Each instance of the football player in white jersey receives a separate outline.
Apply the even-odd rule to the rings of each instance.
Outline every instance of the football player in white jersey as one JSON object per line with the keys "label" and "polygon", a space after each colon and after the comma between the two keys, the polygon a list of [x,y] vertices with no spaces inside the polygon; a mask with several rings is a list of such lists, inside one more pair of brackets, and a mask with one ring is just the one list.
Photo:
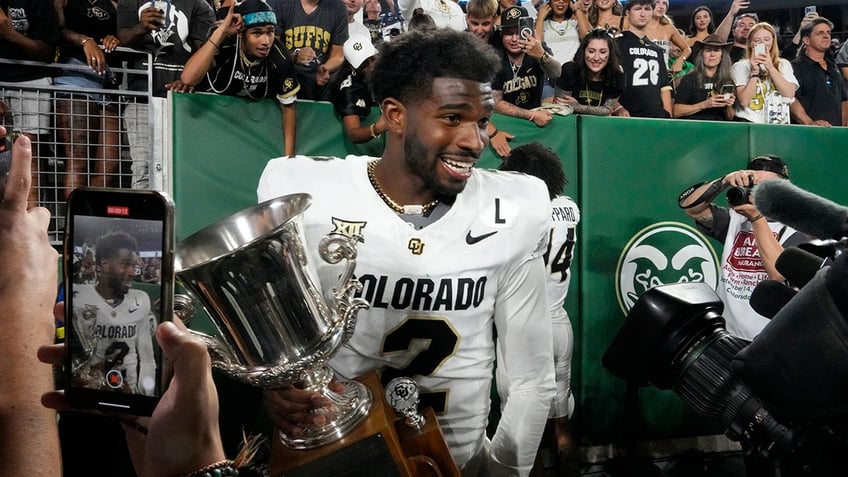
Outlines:
{"label": "football player in white jersey", "polygon": [[[570,267],[573,257],[576,238],[576,227],[580,219],[580,210],[572,198],[561,194],[564,186],[568,183],[559,158],[553,150],[537,142],[532,142],[515,148],[500,166],[500,170],[523,172],[544,180],[549,192],[552,224],[549,233],[547,249],[543,256],[547,273],[547,293],[549,308],[548,312],[552,325],[557,392],[551,404],[546,434],[552,437],[558,456],[558,476],[580,476],[580,466],[577,453],[577,447],[570,434],[568,423],[574,408],[574,398],[570,388],[571,361],[574,343],[572,326],[567,313],[563,305],[567,295],[571,278]],[[499,386],[505,370],[499,365],[497,382]]]}
{"label": "football player in white jersey", "polygon": [[74,287],[73,306],[74,325],[77,333],[88,338],[91,355],[86,367],[77,374],[91,387],[151,395],[155,388],[156,369],[152,339],[155,324],[149,296],[143,291],[131,288],[138,260],[138,247],[135,239],[125,232],[110,232],[100,237],[96,243],[97,280],[95,284],[79,284]]}
{"label": "football player in white jersey", "polygon": [[[371,308],[360,312],[351,341],[334,355],[329,364],[345,379],[377,369],[384,383],[400,374],[416,379],[422,393],[422,404],[434,407],[452,455],[464,475],[527,475],[535,457],[555,389],[550,321],[537,319],[547,311],[543,257],[550,223],[548,194],[541,180],[524,175],[473,168],[488,143],[487,128],[494,104],[490,81],[499,64],[493,50],[467,33],[448,30],[411,31],[385,45],[372,71],[373,90],[388,126],[383,157],[313,158],[302,157],[273,159],[267,165],[258,184],[259,201],[290,193],[308,192],[314,201],[303,215],[308,244],[315,244],[330,231],[361,235],[356,272]],[[297,436],[305,426],[323,424],[322,416],[308,412],[328,402],[312,393],[296,389],[265,391],[266,409],[281,431]],[[495,349],[495,330],[506,368],[510,397],[490,443],[486,437]],[[339,267],[325,264],[314,256],[325,291],[338,280]]]}

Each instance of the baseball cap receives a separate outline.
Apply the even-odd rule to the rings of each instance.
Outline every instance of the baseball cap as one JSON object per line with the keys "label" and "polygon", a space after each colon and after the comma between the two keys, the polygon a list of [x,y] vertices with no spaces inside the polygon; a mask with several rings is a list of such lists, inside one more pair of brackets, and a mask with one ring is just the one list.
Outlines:
{"label": "baseball cap", "polygon": [[343,50],[345,59],[353,68],[358,69],[367,59],[376,55],[377,51],[371,41],[370,37],[363,35],[351,35],[348,40],[344,43]]}
{"label": "baseball cap", "polygon": [[752,170],[758,170],[771,171],[785,179],[789,179],[789,173],[787,165],[779,156],[768,154],[754,156],[748,163],[747,169]]}
{"label": "baseball cap", "polygon": [[529,17],[526,8],[513,6],[503,11],[501,15],[501,28],[516,26],[516,28],[520,24],[519,20],[523,17]]}
{"label": "baseball cap", "polygon": [[245,28],[266,25],[277,25],[276,15],[273,10],[265,0],[245,0],[235,6],[235,12],[241,14]]}

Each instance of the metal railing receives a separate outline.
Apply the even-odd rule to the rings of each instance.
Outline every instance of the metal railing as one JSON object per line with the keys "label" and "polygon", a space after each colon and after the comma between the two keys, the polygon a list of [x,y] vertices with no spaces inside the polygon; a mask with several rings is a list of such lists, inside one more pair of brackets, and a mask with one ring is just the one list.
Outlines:
{"label": "metal railing", "polygon": [[[104,186],[126,188],[149,188],[134,177],[134,168],[127,128],[127,123],[141,125],[134,151],[138,157],[143,155],[137,152],[152,151],[157,129],[150,127],[152,114],[148,108],[136,108],[130,106],[150,103],[151,93],[152,64],[149,53],[127,48],[117,48],[117,52],[124,58],[120,67],[111,67],[108,74],[116,80],[103,89],[53,85],[34,86],[11,82],[0,82],[0,98],[4,103],[6,111],[0,122],[7,130],[27,133],[33,142],[33,164],[38,167],[33,172],[33,191],[29,200],[51,211],[51,220],[48,231],[51,243],[58,247],[63,241],[65,218],[65,199],[73,188],[81,186]],[[29,61],[0,59],[0,68],[17,68],[31,66],[46,68],[53,77],[74,71],[91,73],[89,65],[51,64]],[[22,101],[30,101],[29,111],[36,107],[44,128],[24,127]],[[148,89],[144,91],[132,91],[128,86],[133,79],[143,76],[147,78]],[[141,59],[142,54],[146,59],[147,69],[136,69],[128,67],[132,59]],[[161,184],[161,178],[151,179],[150,185]],[[148,152],[146,156],[135,159],[150,163]],[[155,168],[150,167],[151,176]]]}

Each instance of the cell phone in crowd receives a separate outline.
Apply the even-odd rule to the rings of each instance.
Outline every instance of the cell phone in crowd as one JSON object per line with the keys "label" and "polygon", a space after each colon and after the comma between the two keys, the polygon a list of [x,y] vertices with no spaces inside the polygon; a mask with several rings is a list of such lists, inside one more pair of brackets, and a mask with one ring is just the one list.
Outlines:
{"label": "cell phone in crowd", "polygon": [[20,132],[7,132],[7,134],[0,139],[0,194],[4,193],[10,170],[11,162],[12,147],[15,140],[23,134]]}
{"label": "cell phone in crowd", "polygon": [[520,17],[519,20],[519,32],[521,37],[526,40],[534,36],[534,29],[535,23],[532,17]]}
{"label": "cell phone in crowd", "polygon": [[806,16],[810,14],[811,13],[816,13],[817,9],[816,6],[806,6],[804,12],[804,16]]}
{"label": "cell phone in crowd", "polygon": [[218,20],[222,20],[227,17],[231,8],[233,8],[230,6],[224,6],[216,10],[216,19]]}
{"label": "cell phone in crowd", "polygon": [[758,43],[760,44],[755,44],[753,50],[754,55],[766,54],[766,45],[762,43]]}
{"label": "cell phone in crowd", "polygon": [[162,367],[162,354],[153,332],[161,321],[171,319],[174,288],[173,257],[173,228],[174,206],[170,197],[157,191],[101,188],[80,188],[73,191],[68,200],[64,247],[65,325],[67,357],[65,364],[65,393],[74,406],[140,415],[150,415],[164,392],[163,376],[169,376]]}
{"label": "cell phone in crowd", "polygon": [[721,94],[726,94],[724,95],[730,94],[734,94],[736,89],[734,84],[723,84],[720,90]]}

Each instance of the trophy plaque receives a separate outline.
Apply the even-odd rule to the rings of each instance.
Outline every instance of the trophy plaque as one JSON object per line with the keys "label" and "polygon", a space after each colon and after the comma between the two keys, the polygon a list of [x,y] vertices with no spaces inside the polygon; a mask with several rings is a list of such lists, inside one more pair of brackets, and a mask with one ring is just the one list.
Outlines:
{"label": "trophy plaque", "polygon": [[[337,477],[370,476],[437,477],[460,477],[460,472],[452,458],[432,408],[426,407],[419,416],[417,409],[417,385],[409,378],[398,378],[389,383],[384,393],[376,372],[370,372],[355,379],[368,388],[374,398],[371,410],[366,420],[338,441],[310,450],[292,449],[276,438],[272,445],[272,454],[269,468],[271,477],[311,477],[325,475]],[[415,387],[415,398],[401,402],[391,397],[397,380],[406,380]],[[403,396],[410,387],[408,383],[404,382]],[[392,409],[392,404],[399,405],[400,409]]]}

